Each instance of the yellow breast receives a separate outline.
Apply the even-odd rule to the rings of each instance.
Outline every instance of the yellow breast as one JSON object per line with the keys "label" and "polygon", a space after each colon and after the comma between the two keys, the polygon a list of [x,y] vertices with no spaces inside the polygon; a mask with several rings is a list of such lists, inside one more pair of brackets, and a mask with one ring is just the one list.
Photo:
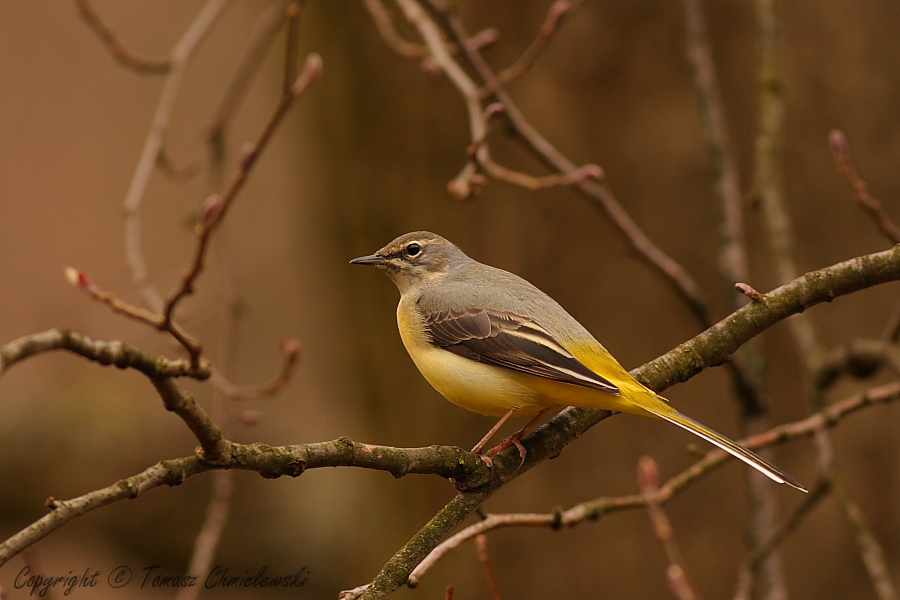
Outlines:
{"label": "yellow breast", "polygon": [[405,347],[424,378],[445,398],[460,407],[480,414],[498,416],[516,408],[524,414],[535,413],[549,405],[543,403],[539,393],[528,381],[529,377],[510,370],[481,363],[460,356],[432,345],[427,339],[424,324],[414,304],[401,301],[397,312],[399,332]]}

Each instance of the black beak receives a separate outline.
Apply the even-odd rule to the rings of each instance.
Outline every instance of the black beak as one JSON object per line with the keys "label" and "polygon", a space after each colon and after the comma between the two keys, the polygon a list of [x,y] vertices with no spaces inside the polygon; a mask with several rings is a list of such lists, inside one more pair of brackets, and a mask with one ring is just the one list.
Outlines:
{"label": "black beak", "polygon": [[350,264],[367,265],[378,265],[383,263],[386,261],[385,257],[375,254],[369,255],[355,258],[350,261]]}

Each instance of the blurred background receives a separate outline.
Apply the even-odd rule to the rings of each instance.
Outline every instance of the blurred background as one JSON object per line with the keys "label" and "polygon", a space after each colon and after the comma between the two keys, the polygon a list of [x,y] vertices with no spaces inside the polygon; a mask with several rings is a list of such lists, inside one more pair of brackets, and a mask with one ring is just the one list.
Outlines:
{"label": "blurred background", "polygon": [[[309,1],[300,15],[300,54],[321,53],[325,74],[297,103],[255,169],[213,247],[214,257],[180,316],[214,359],[222,354],[222,321],[232,276],[242,308],[231,379],[243,385],[268,381],[279,371],[281,340],[296,337],[303,357],[290,382],[275,398],[245,402],[240,408],[261,411],[258,425],[231,424],[232,439],[282,444],[349,438],[400,447],[447,443],[469,448],[493,422],[449,405],[421,379],[400,343],[393,315],[398,292],[382,274],[346,264],[410,229],[436,230],[477,259],[521,274],[557,299],[631,369],[698,333],[696,319],[663,281],[632,255],[601,213],[567,188],[530,192],[496,181],[468,202],[451,198],[446,184],[462,168],[469,139],[462,102],[447,80],[425,74],[420,62],[399,57],[385,45],[361,3]],[[0,2],[0,148],[0,343],[57,326],[175,357],[177,350],[166,337],[111,312],[64,282],[63,266],[75,266],[127,301],[141,302],[125,263],[122,204],[159,98],[164,78],[123,69],[80,19],[73,1]],[[651,238],[698,279],[720,317],[731,302],[716,269],[717,219],[702,126],[687,60],[681,4],[674,1],[587,2],[566,21],[536,65],[507,88],[533,123],[575,163],[597,162],[626,209]],[[836,172],[826,143],[829,129],[846,131],[855,164],[889,214],[900,219],[900,78],[900,12],[894,2],[806,1],[784,3],[784,66],[787,105],[784,173],[800,267],[806,271],[887,247]],[[44,514],[46,497],[72,498],[139,472],[159,460],[192,454],[196,442],[179,419],[166,411],[145,378],[56,352],[15,365],[0,381],[0,534],[4,539]],[[434,477],[403,477],[355,469],[328,469],[272,481],[251,473],[235,473],[235,502],[215,562],[239,573],[266,565],[275,574],[312,570],[303,591],[209,591],[213,598],[336,597],[338,591],[368,582],[389,557],[456,493],[451,484]],[[488,545],[504,597],[668,598],[664,554],[643,511],[631,511],[562,531],[511,529],[489,534]],[[191,218],[212,188],[205,133],[266,2],[243,0],[228,8],[190,65],[164,146],[170,162],[200,168],[187,183],[154,173],[143,207],[144,250],[153,283],[165,292],[176,285],[193,249]],[[184,573],[209,494],[209,474],[83,515],[0,568],[0,583],[8,598],[25,598],[13,581],[27,563],[50,574],[160,565],[170,574]],[[592,498],[635,493],[635,464],[644,453],[655,457],[666,479],[692,463],[689,434],[650,420],[618,415],[596,427],[563,453],[500,491],[483,507],[490,512],[547,512]],[[730,597],[745,549],[747,508],[744,468],[732,460],[674,499],[667,509],[696,587],[708,598]],[[883,547],[895,582],[900,581],[900,463],[897,439],[900,405],[871,408],[846,420],[834,433],[839,467]],[[783,546],[789,590],[794,598],[874,597],[847,521],[831,499],[820,504]],[[752,3],[729,0],[704,3],[744,191],[750,195],[755,114],[755,29]],[[132,51],[142,56],[165,57],[204,3],[194,0],[95,0],[95,9]],[[484,55],[498,69],[517,58],[537,33],[550,2],[457,2],[469,32],[495,26],[501,37]],[[829,348],[880,334],[897,297],[896,284],[862,292],[808,312]],[[762,335],[773,422],[793,421],[808,414],[797,351],[783,323]],[[272,46],[227,132],[229,173],[239,148],[257,136],[281,94],[284,31]],[[738,411],[723,369],[711,369],[665,393],[682,411],[734,437],[739,434]],[[416,590],[399,589],[397,598],[441,598],[448,583],[462,600],[489,595],[472,543],[442,561]],[[759,214],[747,205],[754,287],[763,292],[777,285]],[[805,483],[814,482],[816,453],[808,440],[775,449],[775,461]],[[541,174],[540,167],[499,133],[492,136],[494,156],[504,164]],[[785,516],[803,499],[783,486],[776,491]],[[184,383],[202,403],[210,403],[211,385]],[[121,598],[121,591],[101,586],[81,595]],[[836,400],[860,388],[847,381],[831,392]],[[174,597],[170,590],[143,589],[140,597]]]}

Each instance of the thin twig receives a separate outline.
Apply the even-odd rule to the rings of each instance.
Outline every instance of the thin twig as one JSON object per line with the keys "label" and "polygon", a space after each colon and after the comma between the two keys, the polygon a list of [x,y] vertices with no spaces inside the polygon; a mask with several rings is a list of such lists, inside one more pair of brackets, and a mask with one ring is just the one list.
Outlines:
{"label": "thin twig", "polygon": [[220,149],[224,143],[225,131],[245,94],[253,77],[257,72],[262,61],[276,36],[279,27],[285,18],[285,11],[297,0],[280,0],[267,7],[257,20],[250,35],[250,40],[245,46],[234,75],[218,103],[207,128],[207,138],[214,147]]}
{"label": "thin twig", "polygon": [[830,387],[844,374],[860,379],[870,378],[883,369],[889,369],[893,375],[900,375],[900,349],[896,344],[879,339],[870,339],[858,338],[843,346],[837,347],[825,355],[817,372],[816,386],[821,389],[826,389]]}
{"label": "thin twig", "polygon": [[873,532],[860,506],[849,493],[845,483],[841,477],[836,476],[831,479],[834,495],[849,524],[863,564],[879,600],[898,600],[900,596],[892,580],[892,570],[888,565],[885,553]]}
{"label": "thin twig", "polygon": [[513,63],[498,73],[498,81],[505,84],[526,72],[537,60],[557,31],[564,18],[571,14],[583,4],[584,0],[579,0],[573,3],[568,0],[556,0],[551,5],[537,35],[519,58]]}
{"label": "thin twig", "polygon": [[171,67],[166,77],[163,89],[152,120],[151,126],[123,203],[125,231],[126,259],[134,282],[141,293],[148,308],[155,312],[162,312],[163,302],[160,293],[149,281],[147,262],[143,253],[141,207],[152,174],[162,150],[166,133],[173,115],[176,102],[180,94],[188,65],[200,44],[228,5],[231,0],[209,0],[174,47],[171,54]]}
{"label": "thin twig", "polygon": [[[202,214],[195,229],[196,239],[194,254],[179,284],[166,298],[162,308],[163,324],[172,323],[175,308],[181,300],[193,292],[195,282],[205,266],[205,261],[212,235],[220,224],[248,177],[260,154],[268,144],[289,109],[297,98],[321,75],[322,65],[320,56],[313,53],[308,56],[301,72],[290,89],[290,93],[283,96],[258,139],[255,143],[246,148],[230,184],[222,195],[213,195],[203,207]],[[187,348],[192,360],[198,360],[201,348]]]}
{"label": "thin twig", "polygon": [[[785,110],[781,52],[781,18],[778,0],[755,0],[755,7],[759,53],[757,71],[757,127],[754,152],[754,183],[761,207],[770,250],[780,282],[791,281],[800,272],[795,253],[795,237],[784,188],[783,175],[784,114]],[[756,581],[751,583],[757,597],[766,600],[782,600],[787,598],[787,586],[780,557],[773,551],[767,555],[765,561],[754,564]],[[805,374],[810,382],[822,348],[812,322],[806,315],[799,315],[788,324],[805,369]],[[758,520],[767,531],[759,531],[753,543],[758,546],[772,536],[774,499],[758,489],[753,501],[759,505]],[[820,459],[831,454],[831,441],[825,431],[815,437]],[[811,393],[810,400],[814,410],[821,408],[822,399],[815,393]]]}
{"label": "thin twig", "polygon": [[294,0],[288,6],[285,12],[285,16],[287,21],[287,34],[285,37],[285,51],[283,85],[282,94],[288,96],[291,92],[291,87],[297,76],[297,64],[298,50],[297,46],[300,27],[300,11],[304,0]]}
{"label": "thin twig", "polygon": [[490,600],[502,600],[502,596],[499,590],[499,586],[497,581],[496,576],[487,548],[487,540],[485,535],[478,535],[476,538],[476,551],[479,561],[483,568],[488,586]]}
{"label": "thin twig", "polygon": [[187,477],[203,472],[211,468],[196,457],[186,457],[167,461],[162,461],[131,477],[120,480],[108,486],[69,500],[62,501],[51,498],[47,501],[50,512],[0,543],[0,566],[28,547],[75,518],[90,511],[118,501],[133,498],[150,489],[165,485],[178,485]]}
{"label": "thin twig", "polygon": [[280,371],[273,379],[262,385],[239,386],[231,382],[220,371],[213,371],[211,379],[218,389],[231,400],[243,400],[267,397],[277,393],[289,380],[299,359],[299,344],[294,340],[287,340],[282,345],[282,363]]}
{"label": "thin twig", "polygon": [[855,200],[870,216],[876,224],[880,232],[893,244],[900,243],[900,231],[883,209],[881,202],[871,196],[866,182],[858,173],[850,161],[849,143],[843,132],[839,130],[832,130],[829,135],[829,143],[834,160],[838,168],[839,175],[843,176],[853,191]]}
{"label": "thin twig", "polygon": [[667,579],[674,594],[680,600],[696,600],[700,598],[691,583],[687,575],[686,563],[674,537],[674,530],[664,510],[659,498],[659,470],[656,462],[651,456],[643,456],[638,463],[637,474],[638,486],[645,502],[656,537],[662,544],[669,563],[667,570]]}
{"label": "thin twig", "polygon": [[386,9],[380,0],[363,0],[363,5],[369,13],[381,36],[391,49],[399,55],[407,58],[422,59],[428,56],[428,51],[425,46],[407,41],[399,34],[394,25],[391,13]]}
{"label": "thin twig", "polygon": [[199,357],[202,346],[200,342],[189,334],[174,321],[165,319],[162,315],[157,314],[146,309],[126,302],[115,295],[99,287],[83,270],[67,267],[64,272],[68,282],[86,293],[91,298],[103,304],[114,312],[151,326],[161,331],[169,333],[187,351],[191,358],[191,363],[195,368],[199,366]]}
{"label": "thin twig", "polygon": [[[750,277],[744,229],[743,206],[738,165],[728,131],[726,116],[706,28],[705,18],[699,0],[683,0],[686,31],[687,55],[693,71],[695,88],[704,125],[710,162],[713,168],[714,187],[721,215],[720,238],[721,251],[719,261],[720,270],[729,285],[741,281],[747,281]],[[737,302],[731,301],[732,309],[737,307]]]}
{"label": "thin twig", "polygon": [[126,46],[110,27],[102,20],[88,0],[74,0],[81,17],[107,48],[116,60],[125,66],[141,73],[154,74],[166,74],[172,69],[171,60],[159,58],[147,58],[138,56],[129,50]]}
{"label": "thin twig", "polygon": [[821,481],[802,501],[794,510],[791,516],[766,540],[755,547],[752,553],[744,562],[739,569],[737,585],[733,600],[751,600],[754,580],[753,574],[758,570],[758,566],[769,556],[822,500],[827,497],[831,485],[825,481]]}
{"label": "thin twig", "polygon": [[900,299],[895,304],[884,330],[881,335],[881,338],[886,341],[893,342],[900,340]]}
{"label": "thin twig", "polygon": [[[212,488],[203,523],[195,540],[193,552],[186,573],[201,579],[208,573],[214,561],[215,551],[219,544],[227,522],[234,490],[234,472],[226,470],[216,470],[213,474]],[[198,598],[203,588],[199,586],[181,587],[175,600],[192,600]]]}

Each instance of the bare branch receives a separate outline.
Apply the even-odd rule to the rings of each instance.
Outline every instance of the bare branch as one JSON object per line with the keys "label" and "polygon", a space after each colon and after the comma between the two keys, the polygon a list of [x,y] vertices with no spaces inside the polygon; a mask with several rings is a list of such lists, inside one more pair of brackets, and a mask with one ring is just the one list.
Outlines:
{"label": "bare branch", "polygon": [[22,337],[0,346],[0,377],[11,366],[25,359],[40,353],[58,350],[66,350],[102,365],[113,365],[121,369],[132,368],[141,372],[151,379],[179,377],[189,377],[200,380],[210,377],[211,371],[209,364],[202,362],[196,367],[188,361],[181,359],[171,359],[147,353],[120,341],[108,341],[96,340],[84,335],[64,329],[53,329]]}
{"label": "bare branch", "polygon": [[363,0],[363,5],[369,13],[382,38],[394,52],[401,56],[408,58],[422,59],[428,56],[428,50],[424,46],[407,41],[399,34],[394,26],[391,13],[386,9],[380,0]]}
{"label": "bare branch", "polygon": [[88,0],[74,0],[81,17],[111,53],[115,59],[123,65],[136,71],[148,74],[164,74],[169,72],[172,66],[170,60],[157,58],[146,58],[138,56],[131,52],[114,32],[97,14]]}
{"label": "bare branch", "polygon": [[558,29],[563,20],[583,4],[584,0],[579,0],[573,4],[568,0],[556,0],[550,7],[537,35],[521,56],[510,66],[500,71],[497,78],[500,83],[507,83],[524,73],[535,63]]}
{"label": "bare branch", "polygon": [[209,469],[195,456],[167,461],[162,461],[138,474],[108,486],[70,500],[61,501],[49,498],[47,504],[51,511],[27,527],[0,543],[0,566],[24,549],[43,538],[73,519],[92,510],[99,508],[120,500],[134,498],[146,490],[163,485],[178,485],[187,477]]}
{"label": "bare branch", "polygon": [[489,596],[491,600],[502,600],[494,569],[487,550],[487,540],[485,535],[478,535],[476,538],[476,553],[485,573],[489,592]]}
{"label": "bare branch", "polygon": [[825,498],[830,490],[830,484],[823,480],[810,492],[794,510],[792,514],[772,536],[756,547],[752,553],[740,568],[738,576],[738,583],[733,600],[751,600],[754,580],[753,574],[761,563],[773,552],[802,521],[805,516]]}
{"label": "bare branch", "polygon": [[891,569],[888,565],[884,551],[874,534],[860,506],[849,494],[845,484],[841,479],[837,478],[832,481],[832,486],[839,505],[843,510],[849,524],[861,558],[877,596],[881,600],[896,600],[900,597],[892,579]]}
{"label": "bare branch", "polygon": [[[221,196],[215,195],[205,204],[201,218],[196,227],[196,242],[194,254],[190,265],[183,275],[180,283],[176,288],[165,300],[162,311],[164,323],[171,323],[175,308],[181,300],[193,292],[194,283],[204,267],[211,236],[219,225],[239,192],[245,183],[262,150],[266,147],[289,109],[297,98],[322,74],[322,59],[316,54],[309,54],[301,72],[275,110],[257,141],[246,149],[235,174],[228,188]],[[193,361],[200,357],[198,353],[191,356]]]}
{"label": "bare branch", "polygon": [[198,404],[191,394],[178,388],[171,378],[155,378],[151,381],[162,399],[166,409],[175,413],[186,423],[201,445],[204,460],[211,462],[222,460],[222,455],[227,449],[230,442],[224,438],[222,431],[209,417],[205,410]]}
{"label": "bare branch", "polygon": [[218,18],[228,5],[230,0],[208,0],[185,33],[173,48],[171,56],[171,65],[141,154],[123,203],[125,226],[126,258],[133,279],[150,311],[161,312],[163,304],[160,292],[149,282],[147,265],[143,253],[140,211],[150,178],[161,154],[165,138],[183,82],[188,65],[195,52]]}
{"label": "bare branch", "polygon": [[637,475],[638,485],[644,500],[657,538],[662,544],[669,562],[667,573],[667,578],[674,594],[680,600],[696,600],[700,597],[693,588],[687,576],[687,570],[683,557],[675,539],[672,525],[667,516],[659,499],[659,470],[656,462],[651,456],[643,456],[638,463]]}
{"label": "bare branch", "polygon": [[285,19],[285,11],[297,0],[280,0],[267,7],[257,20],[251,33],[250,40],[246,45],[234,75],[218,104],[208,127],[208,139],[217,147],[221,147],[227,126],[244,96],[266,53],[276,36],[279,27]]}
{"label": "bare branch", "polygon": [[[209,572],[210,567],[213,563],[214,554],[225,528],[230,510],[234,487],[234,475],[232,471],[218,470],[213,473],[212,491],[207,505],[207,509],[203,524],[196,538],[190,562],[186,572],[199,578]],[[191,600],[199,597],[202,588],[198,586],[180,588],[175,600]]]}
{"label": "bare branch", "polygon": [[186,351],[191,358],[191,364],[195,367],[199,367],[199,357],[202,350],[202,344],[182,329],[176,322],[169,320],[144,308],[133,305],[122,300],[115,295],[99,287],[84,271],[67,266],[65,270],[65,275],[68,282],[86,293],[93,299],[105,305],[114,312],[149,325],[161,331],[169,333]]}
{"label": "bare branch", "polygon": [[299,344],[294,340],[286,340],[282,345],[282,365],[279,374],[269,382],[261,385],[251,386],[238,386],[227,380],[224,375],[215,370],[212,374],[212,381],[221,392],[231,400],[245,400],[271,396],[281,389],[288,381],[299,359]]}
{"label": "bare branch", "polygon": [[225,450],[211,462],[206,454],[162,461],[136,475],[70,500],[60,501],[51,498],[47,503],[52,512],[39,519],[0,544],[0,565],[71,520],[85,513],[117,501],[136,497],[147,490],[164,485],[178,485],[188,477],[214,469],[234,469],[254,471],[267,478],[286,476],[297,477],[307,469],[344,466],[383,470],[399,478],[407,474],[432,474],[476,487],[482,486],[492,477],[489,469],[478,457],[469,452],[451,446],[434,446],[422,448],[398,448],[359,443],[343,437],[332,441],[290,446],[271,446],[259,443],[247,445],[221,440]]}
{"label": "bare branch", "polygon": [[849,143],[843,132],[839,130],[832,130],[829,135],[829,143],[839,174],[843,176],[853,191],[855,200],[871,217],[878,227],[879,231],[893,244],[900,243],[900,231],[883,209],[882,204],[869,193],[868,186],[864,179],[862,179],[850,161],[849,150]]}

